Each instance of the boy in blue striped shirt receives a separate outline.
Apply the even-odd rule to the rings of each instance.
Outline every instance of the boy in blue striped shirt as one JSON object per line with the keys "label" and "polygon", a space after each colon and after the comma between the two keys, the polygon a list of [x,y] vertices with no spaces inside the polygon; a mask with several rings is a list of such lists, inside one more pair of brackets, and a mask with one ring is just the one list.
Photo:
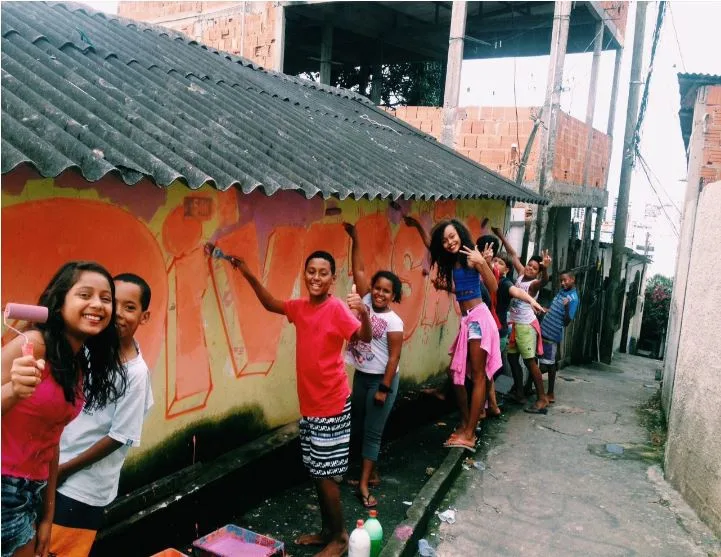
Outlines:
{"label": "boy in blue striped shirt", "polygon": [[539,359],[540,368],[542,373],[548,373],[548,382],[547,397],[550,403],[555,402],[554,387],[559,358],[559,346],[563,339],[564,329],[575,317],[579,303],[579,299],[575,284],[575,275],[570,271],[563,271],[560,275],[561,288],[554,298],[548,311],[541,322],[541,330],[544,353]]}

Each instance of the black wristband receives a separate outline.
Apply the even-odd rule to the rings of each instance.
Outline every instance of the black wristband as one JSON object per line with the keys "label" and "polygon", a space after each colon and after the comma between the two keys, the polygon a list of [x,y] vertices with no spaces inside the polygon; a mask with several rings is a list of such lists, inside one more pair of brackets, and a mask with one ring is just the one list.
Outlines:
{"label": "black wristband", "polygon": [[392,391],[389,387],[382,383],[380,383],[378,387],[378,391],[382,393],[391,393]]}

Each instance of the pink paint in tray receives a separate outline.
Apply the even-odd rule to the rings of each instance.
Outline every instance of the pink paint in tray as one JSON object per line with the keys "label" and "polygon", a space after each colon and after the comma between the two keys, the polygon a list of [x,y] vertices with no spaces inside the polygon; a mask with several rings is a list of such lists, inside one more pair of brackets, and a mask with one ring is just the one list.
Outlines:
{"label": "pink paint in tray", "polygon": [[281,557],[285,555],[283,543],[274,539],[239,527],[235,525],[227,525],[197,540],[193,544],[194,555],[213,557]]}

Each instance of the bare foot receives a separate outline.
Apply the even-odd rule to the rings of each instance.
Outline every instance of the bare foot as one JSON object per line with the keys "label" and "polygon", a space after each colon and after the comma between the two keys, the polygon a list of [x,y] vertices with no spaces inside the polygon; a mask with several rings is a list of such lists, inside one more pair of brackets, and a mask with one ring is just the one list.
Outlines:
{"label": "bare foot", "polygon": [[554,393],[547,393],[546,395],[546,399],[547,397],[549,403],[555,403],[555,397]]}
{"label": "bare foot", "polygon": [[328,543],[328,535],[322,533],[310,534],[304,534],[300,536],[293,542],[297,545],[310,546],[322,546]]}
{"label": "bare foot", "polygon": [[339,539],[335,539],[326,545],[321,551],[317,553],[314,557],[342,557],[347,552],[348,548],[348,537],[346,533],[343,538]]}

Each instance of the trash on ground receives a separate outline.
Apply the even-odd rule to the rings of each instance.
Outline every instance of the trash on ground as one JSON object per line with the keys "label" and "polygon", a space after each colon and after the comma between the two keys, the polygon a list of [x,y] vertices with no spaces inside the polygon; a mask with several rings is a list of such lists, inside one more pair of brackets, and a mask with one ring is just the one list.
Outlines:
{"label": "trash on ground", "polygon": [[432,476],[436,469],[433,467],[427,467],[425,471],[426,476]]}
{"label": "trash on ground", "polygon": [[456,521],[456,510],[450,508],[443,512],[438,514],[439,519],[443,522],[447,522],[449,524],[454,524]]}
{"label": "trash on ground", "polygon": [[436,427],[437,426],[441,427],[444,426],[448,425],[444,422],[441,421],[436,423]]}
{"label": "trash on ground", "polygon": [[412,536],[413,532],[413,527],[406,525],[399,525],[394,532],[394,536],[398,539],[402,541],[407,541]]}
{"label": "trash on ground", "polygon": [[612,454],[616,454],[618,455],[623,454],[624,450],[624,449],[621,445],[615,444],[606,444],[606,451]]}
{"label": "trash on ground", "polygon": [[425,539],[420,539],[418,543],[418,552],[421,557],[435,557],[436,553],[432,546],[430,546],[429,542]]}
{"label": "trash on ground", "polygon": [[402,503],[405,505],[410,506],[413,504],[412,501],[403,501]]}

